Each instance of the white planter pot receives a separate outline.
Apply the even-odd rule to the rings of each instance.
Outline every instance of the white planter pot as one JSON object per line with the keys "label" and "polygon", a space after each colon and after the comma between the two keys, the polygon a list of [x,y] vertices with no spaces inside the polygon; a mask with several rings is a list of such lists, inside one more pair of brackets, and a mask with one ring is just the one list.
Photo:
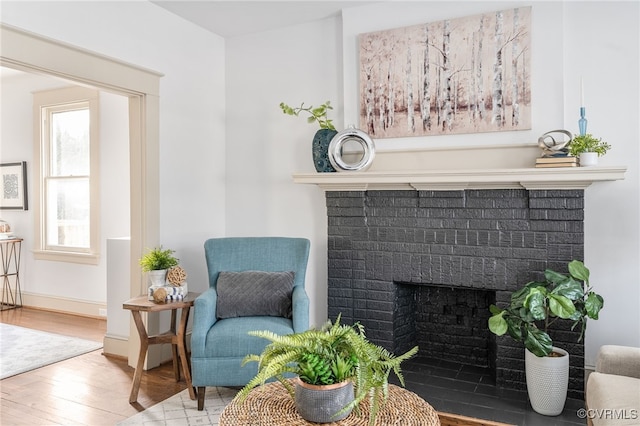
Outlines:
{"label": "white planter pot", "polygon": [[581,167],[585,167],[596,166],[598,162],[598,154],[594,152],[584,152],[579,155],[579,159],[580,165]]}
{"label": "white planter pot", "polygon": [[151,288],[152,287],[160,287],[165,286],[166,282],[166,280],[167,270],[165,269],[163,270],[153,270],[148,272],[149,280]]}
{"label": "white planter pot", "polygon": [[567,394],[569,374],[569,354],[562,349],[553,347],[554,352],[562,353],[565,356],[557,357],[538,357],[529,351],[525,349],[525,362],[527,389],[532,408],[538,413],[549,416],[556,416],[562,413],[565,403]]}

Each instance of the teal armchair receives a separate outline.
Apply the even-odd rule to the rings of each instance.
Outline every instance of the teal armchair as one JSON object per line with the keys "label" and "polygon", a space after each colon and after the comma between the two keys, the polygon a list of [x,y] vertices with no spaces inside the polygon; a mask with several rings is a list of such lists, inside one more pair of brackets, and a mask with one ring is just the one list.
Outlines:
{"label": "teal armchair", "polygon": [[240,364],[247,354],[260,354],[268,343],[265,339],[247,335],[250,330],[269,330],[278,334],[286,334],[304,331],[309,328],[309,300],[305,290],[305,279],[310,243],[308,239],[279,237],[239,237],[235,238],[216,238],[207,240],[204,245],[210,287],[195,300],[191,342],[192,381],[198,396],[198,410],[203,410],[206,386],[243,386],[257,374],[257,363]]}

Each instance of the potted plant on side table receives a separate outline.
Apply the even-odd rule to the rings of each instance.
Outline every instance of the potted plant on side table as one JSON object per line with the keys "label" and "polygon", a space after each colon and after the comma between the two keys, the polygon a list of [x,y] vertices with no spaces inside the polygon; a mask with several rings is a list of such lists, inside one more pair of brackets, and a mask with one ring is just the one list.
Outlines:
{"label": "potted plant on side table", "polygon": [[[399,356],[395,356],[383,348],[372,343],[365,338],[364,327],[358,323],[352,326],[341,325],[339,316],[334,323],[328,322],[320,329],[312,329],[299,333],[280,336],[269,331],[259,331],[249,332],[254,336],[266,338],[271,342],[260,355],[248,355],[243,362],[259,362],[258,373],[238,394],[239,400],[243,401],[254,387],[264,384],[267,380],[275,378],[285,386],[295,401],[298,412],[305,420],[321,423],[338,421],[348,416],[365,398],[369,398],[370,406],[369,424],[373,426],[377,413],[387,399],[388,379],[389,375],[392,370],[404,386],[404,381],[400,367],[401,363],[415,355],[419,351],[417,346]],[[336,399],[332,401],[319,391],[337,393]],[[297,375],[293,380],[295,388],[286,376]],[[328,401],[328,406],[322,407],[321,404]]]}
{"label": "potted plant on side table", "polygon": [[175,251],[170,249],[164,249],[160,246],[149,250],[142,257],[139,262],[143,272],[149,273],[150,287],[160,287],[164,286],[166,282],[167,270],[178,265],[179,261],[174,255]]}
{"label": "potted plant on side table", "polygon": [[602,139],[593,137],[592,135],[588,133],[584,135],[575,136],[570,142],[568,146],[570,156],[579,156],[580,166],[584,167],[587,166],[593,166],[597,165],[597,158],[606,154],[606,152],[612,147],[606,142],[602,141]]}
{"label": "potted plant on side table", "polygon": [[533,409],[540,414],[555,416],[561,413],[565,404],[568,385],[569,355],[565,350],[553,346],[551,338],[548,333],[549,326],[557,320],[568,320],[574,322],[572,329],[580,327],[579,341],[583,338],[586,327],[587,318],[597,320],[604,303],[603,298],[592,290],[589,283],[590,272],[581,261],[573,260],[568,265],[568,275],[548,269],[545,272],[545,282],[529,282],[522,288],[512,294],[510,305],[503,309],[492,305],[490,309],[492,314],[488,321],[489,330],[500,337],[507,332],[515,341],[524,342],[527,389]]}

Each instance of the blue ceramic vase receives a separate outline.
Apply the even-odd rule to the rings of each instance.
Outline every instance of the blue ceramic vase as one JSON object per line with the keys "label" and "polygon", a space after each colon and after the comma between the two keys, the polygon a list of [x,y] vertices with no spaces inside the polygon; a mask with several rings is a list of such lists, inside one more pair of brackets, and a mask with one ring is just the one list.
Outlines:
{"label": "blue ceramic vase", "polygon": [[326,129],[319,129],[316,133],[313,139],[312,146],[312,154],[315,168],[317,172],[334,172],[336,171],[332,165],[328,157],[328,148],[331,141],[338,132],[336,130]]}

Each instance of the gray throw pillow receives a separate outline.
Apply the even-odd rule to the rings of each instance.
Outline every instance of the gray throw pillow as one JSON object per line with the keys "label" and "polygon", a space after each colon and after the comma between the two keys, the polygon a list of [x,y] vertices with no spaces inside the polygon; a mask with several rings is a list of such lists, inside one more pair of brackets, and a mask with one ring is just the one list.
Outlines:
{"label": "gray throw pillow", "polygon": [[219,273],[217,281],[217,318],[221,319],[228,318],[250,316],[277,316],[291,318],[292,314],[292,296],[294,277],[294,271],[272,272],[256,271],[228,272],[224,271]]}

